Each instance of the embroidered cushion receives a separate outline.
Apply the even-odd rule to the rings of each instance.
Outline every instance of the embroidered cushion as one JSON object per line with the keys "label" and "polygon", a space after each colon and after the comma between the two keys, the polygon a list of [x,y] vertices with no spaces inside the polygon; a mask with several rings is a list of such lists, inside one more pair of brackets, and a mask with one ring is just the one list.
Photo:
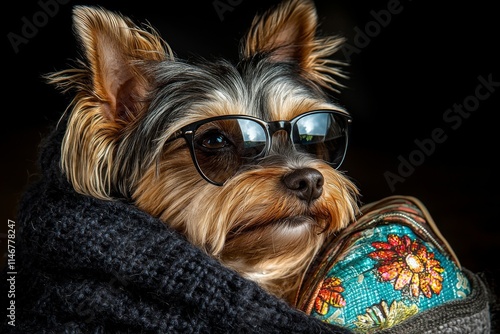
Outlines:
{"label": "embroidered cushion", "polygon": [[329,323],[345,326],[357,332],[370,332],[394,326],[417,314],[448,302],[465,298],[471,293],[469,281],[462,271],[460,264],[453,251],[440,232],[426,209],[420,201],[414,198],[393,196],[361,208],[362,213],[357,220],[337,235],[328,240],[323,250],[311,265],[304,279],[296,301],[298,307],[308,314]]}

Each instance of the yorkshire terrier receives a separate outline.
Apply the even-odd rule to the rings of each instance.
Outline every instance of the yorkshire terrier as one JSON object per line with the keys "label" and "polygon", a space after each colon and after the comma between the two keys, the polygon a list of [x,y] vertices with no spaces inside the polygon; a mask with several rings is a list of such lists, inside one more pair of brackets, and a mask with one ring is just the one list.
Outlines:
{"label": "yorkshire terrier", "polygon": [[49,81],[65,91],[74,91],[61,151],[61,169],[77,192],[105,200],[125,199],[185,235],[189,241],[243,276],[258,283],[269,292],[291,302],[301,279],[311,261],[329,235],[345,227],[358,211],[358,190],[349,178],[338,170],[346,153],[351,116],[329,96],[341,86],[337,78],[344,75],[339,68],[342,64],[329,58],[342,46],[343,38],[317,36],[317,14],[313,1],[287,0],[254,19],[240,46],[240,59],[236,65],[224,60],[209,61],[205,60],[183,61],[176,58],[170,48],[152,27],[135,25],[131,19],[99,7],[78,6],[74,8],[74,27],[84,55],[75,67],[47,75]]}

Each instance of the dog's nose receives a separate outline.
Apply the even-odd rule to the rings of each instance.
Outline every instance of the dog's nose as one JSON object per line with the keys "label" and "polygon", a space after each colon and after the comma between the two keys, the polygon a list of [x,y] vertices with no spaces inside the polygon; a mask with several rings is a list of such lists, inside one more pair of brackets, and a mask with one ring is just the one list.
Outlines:
{"label": "dog's nose", "polygon": [[283,177],[283,182],[289,190],[295,194],[299,198],[308,202],[310,202],[320,197],[322,193],[324,181],[323,175],[317,170],[312,168],[301,168],[303,169],[298,169],[288,174]]}

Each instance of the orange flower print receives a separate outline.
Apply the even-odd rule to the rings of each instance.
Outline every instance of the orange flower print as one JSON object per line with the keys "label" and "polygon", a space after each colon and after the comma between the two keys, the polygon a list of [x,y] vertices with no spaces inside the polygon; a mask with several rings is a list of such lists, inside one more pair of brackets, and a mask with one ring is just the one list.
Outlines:
{"label": "orange flower print", "polygon": [[428,298],[432,297],[432,293],[439,294],[442,289],[442,284],[443,278],[441,275],[444,271],[439,261],[434,258],[434,253],[428,252],[427,248],[417,240],[412,241],[407,235],[400,237],[391,233],[387,238],[387,242],[373,242],[372,245],[377,250],[367,255],[371,258],[380,261],[377,270],[382,281],[393,281],[394,288],[397,290],[408,289],[412,296],[418,297],[421,293]]}
{"label": "orange flower print", "polygon": [[321,287],[316,298],[314,306],[316,312],[322,315],[326,315],[328,312],[330,306],[337,307],[337,308],[344,307],[346,304],[345,300],[341,294],[345,290],[341,285],[341,280],[336,277],[329,277],[323,282]]}

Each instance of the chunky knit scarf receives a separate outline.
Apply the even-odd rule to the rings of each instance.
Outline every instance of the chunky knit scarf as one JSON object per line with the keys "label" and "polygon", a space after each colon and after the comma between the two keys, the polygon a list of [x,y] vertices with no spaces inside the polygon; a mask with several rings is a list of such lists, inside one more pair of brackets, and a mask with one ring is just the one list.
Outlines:
{"label": "chunky knit scarf", "polygon": [[[346,329],[323,322],[289,306],[284,302],[268,294],[254,283],[241,277],[194,247],[181,235],[170,229],[160,221],[123,201],[104,201],[77,194],[66,181],[59,168],[60,146],[64,128],[53,132],[46,142],[40,158],[41,179],[31,186],[22,198],[16,223],[15,294],[8,302],[15,301],[15,319],[5,317],[0,332],[11,333],[350,333]],[[477,291],[471,295],[475,302],[448,311],[461,311],[464,316],[463,333],[470,333],[465,329],[487,317],[488,306],[483,285],[474,277],[470,278]],[[427,332],[431,328],[437,332],[445,314],[429,311],[427,315],[399,326],[406,334]],[[3,272],[2,283],[7,290],[9,283],[6,268]],[[471,316],[475,321],[466,321]]]}
{"label": "chunky knit scarf", "polygon": [[[41,179],[27,191],[21,201],[17,221],[15,299],[15,326],[9,325],[10,318],[3,319],[6,332],[21,333],[280,333],[349,333],[344,329],[333,326],[308,316],[267,293],[255,284],[223,266],[190,244],[184,237],[161,222],[128,203],[117,201],[103,201],[76,193],[66,181],[59,168],[60,150],[63,129],[58,129],[47,141],[40,159]],[[3,275],[2,284],[9,283]]]}

